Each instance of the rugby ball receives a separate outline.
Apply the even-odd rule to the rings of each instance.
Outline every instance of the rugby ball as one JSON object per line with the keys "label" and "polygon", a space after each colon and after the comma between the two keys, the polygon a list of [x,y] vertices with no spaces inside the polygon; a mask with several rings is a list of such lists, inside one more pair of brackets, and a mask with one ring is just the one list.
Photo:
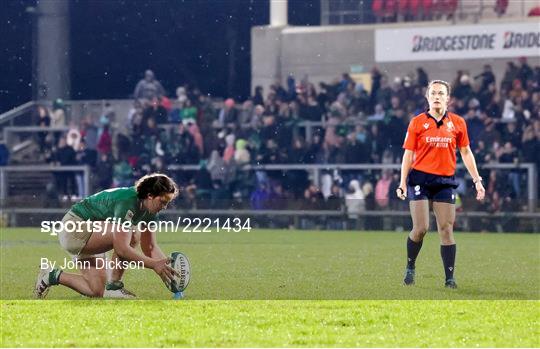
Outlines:
{"label": "rugby ball", "polygon": [[174,293],[181,292],[186,289],[190,281],[190,276],[191,272],[190,263],[187,257],[183,253],[179,252],[173,252],[171,255],[171,267],[177,271],[178,275],[174,277],[170,283],[166,283],[167,288]]}

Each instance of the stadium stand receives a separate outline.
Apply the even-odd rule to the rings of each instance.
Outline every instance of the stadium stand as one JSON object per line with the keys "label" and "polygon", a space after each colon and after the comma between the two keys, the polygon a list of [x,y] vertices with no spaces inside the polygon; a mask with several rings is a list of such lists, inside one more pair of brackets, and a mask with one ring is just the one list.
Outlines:
{"label": "stadium stand", "polygon": [[[163,95],[140,94],[127,114],[128,132],[121,131],[122,119],[109,104],[97,120],[87,115],[78,124],[66,121],[66,109],[62,101],[54,101],[50,110],[44,105],[37,105],[33,118],[40,131],[33,138],[39,150],[34,163],[48,163],[63,166],[86,165],[91,168],[92,190],[128,185],[143,174],[156,171],[171,171],[186,189],[177,207],[192,208],[308,209],[313,210],[339,207],[353,218],[356,211],[400,209],[391,197],[398,182],[397,170],[373,171],[322,171],[319,184],[305,170],[283,171],[262,170],[242,171],[244,165],[398,164],[402,153],[401,144],[409,119],[425,109],[424,92],[429,77],[420,67],[415,75],[391,78],[372,68],[372,90],[368,91],[347,74],[332,83],[320,82],[318,88],[306,78],[298,82],[290,75],[286,87],[276,83],[266,93],[258,86],[250,99],[240,103],[230,99],[217,104],[198,90],[184,86],[178,87],[174,101]],[[473,150],[479,164],[517,164],[522,162],[539,164],[540,130],[540,67],[531,68],[525,58],[510,62],[501,82],[497,83],[489,65],[476,75],[463,71],[456,71],[450,108],[467,120]],[[483,170],[488,198],[482,208],[492,212],[524,211],[528,204],[519,201],[526,181],[523,170]],[[58,172],[49,178],[60,202],[78,199],[85,195],[81,172]],[[323,223],[314,218],[302,218],[301,227],[319,226]],[[347,197],[362,197],[365,202],[361,208],[353,207]],[[192,165],[193,171],[174,171],[180,165]],[[471,189],[462,184],[458,190],[463,198]],[[473,201],[462,203],[463,207],[476,207]],[[63,131],[46,132],[53,125]],[[291,222],[284,218],[280,223],[285,226]],[[464,172],[457,173],[462,183]],[[374,228],[373,222],[362,222]]]}

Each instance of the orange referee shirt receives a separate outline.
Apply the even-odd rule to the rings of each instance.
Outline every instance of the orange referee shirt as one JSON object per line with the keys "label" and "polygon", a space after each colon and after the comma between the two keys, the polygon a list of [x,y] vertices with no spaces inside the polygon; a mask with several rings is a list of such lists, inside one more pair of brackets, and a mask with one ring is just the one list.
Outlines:
{"label": "orange referee shirt", "polygon": [[458,115],[447,111],[439,123],[435,118],[428,113],[430,112],[425,112],[414,117],[409,124],[403,147],[414,152],[412,168],[424,172],[437,175],[450,176],[454,175],[456,167],[456,150],[469,145],[469,141],[466,124],[465,120]]}

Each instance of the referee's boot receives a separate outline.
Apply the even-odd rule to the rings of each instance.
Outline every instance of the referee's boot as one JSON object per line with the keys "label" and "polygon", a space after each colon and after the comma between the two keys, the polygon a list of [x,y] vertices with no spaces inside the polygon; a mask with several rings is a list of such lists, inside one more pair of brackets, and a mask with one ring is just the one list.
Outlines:
{"label": "referee's boot", "polygon": [[448,288],[453,289],[457,289],[457,284],[455,279],[453,278],[449,279],[448,278],[445,282],[445,287]]}
{"label": "referee's boot", "polygon": [[416,284],[415,283],[415,269],[410,268],[406,268],[404,280],[403,279],[403,284],[407,286]]}

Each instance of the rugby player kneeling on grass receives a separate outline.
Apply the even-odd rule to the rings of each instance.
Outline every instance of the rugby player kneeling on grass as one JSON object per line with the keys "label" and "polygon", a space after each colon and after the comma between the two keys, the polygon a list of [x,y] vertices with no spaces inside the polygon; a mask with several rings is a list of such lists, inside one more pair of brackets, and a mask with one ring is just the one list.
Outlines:
{"label": "rugby player kneeling on grass", "polygon": [[[134,187],[116,188],[103,191],[86,198],[72,206],[71,210],[64,216],[62,222],[100,221],[101,231],[87,231],[87,224],[80,224],[81,228],[71,232],[66,229],[58,234],[60,245],[70,254],[77,265],[84,265],[79,274],[64,272],[58,268],[40,269],[34,292],[38,298],[44,298],[52,285],[64,285],[84,295],[91,297],[124,298],[135,298],[134,294],[125,289],[121,280],[124,272],[123,268],[113,268],[108,274],[106,269],[98,266],[105,260],[105,252],[113,250],[111,264],[118,265],[115,261],[132,261],[154,270],[164,282],[169,282],[176,272],[169,264],[170,259],[166,257],[157,244],[155,233],[148,230],[138,231],[122,231],[117,223],[115,227],[110,221],[111,217],[123,222],[130,221],[133,227],[142,221],[147,222],[156,220],[156,214],[165,208],[178,194],[178,187],[172,179],[162,174],[151,174],[143,177],[136,182]],[[143,255],[135,249],[140,243]]]}

